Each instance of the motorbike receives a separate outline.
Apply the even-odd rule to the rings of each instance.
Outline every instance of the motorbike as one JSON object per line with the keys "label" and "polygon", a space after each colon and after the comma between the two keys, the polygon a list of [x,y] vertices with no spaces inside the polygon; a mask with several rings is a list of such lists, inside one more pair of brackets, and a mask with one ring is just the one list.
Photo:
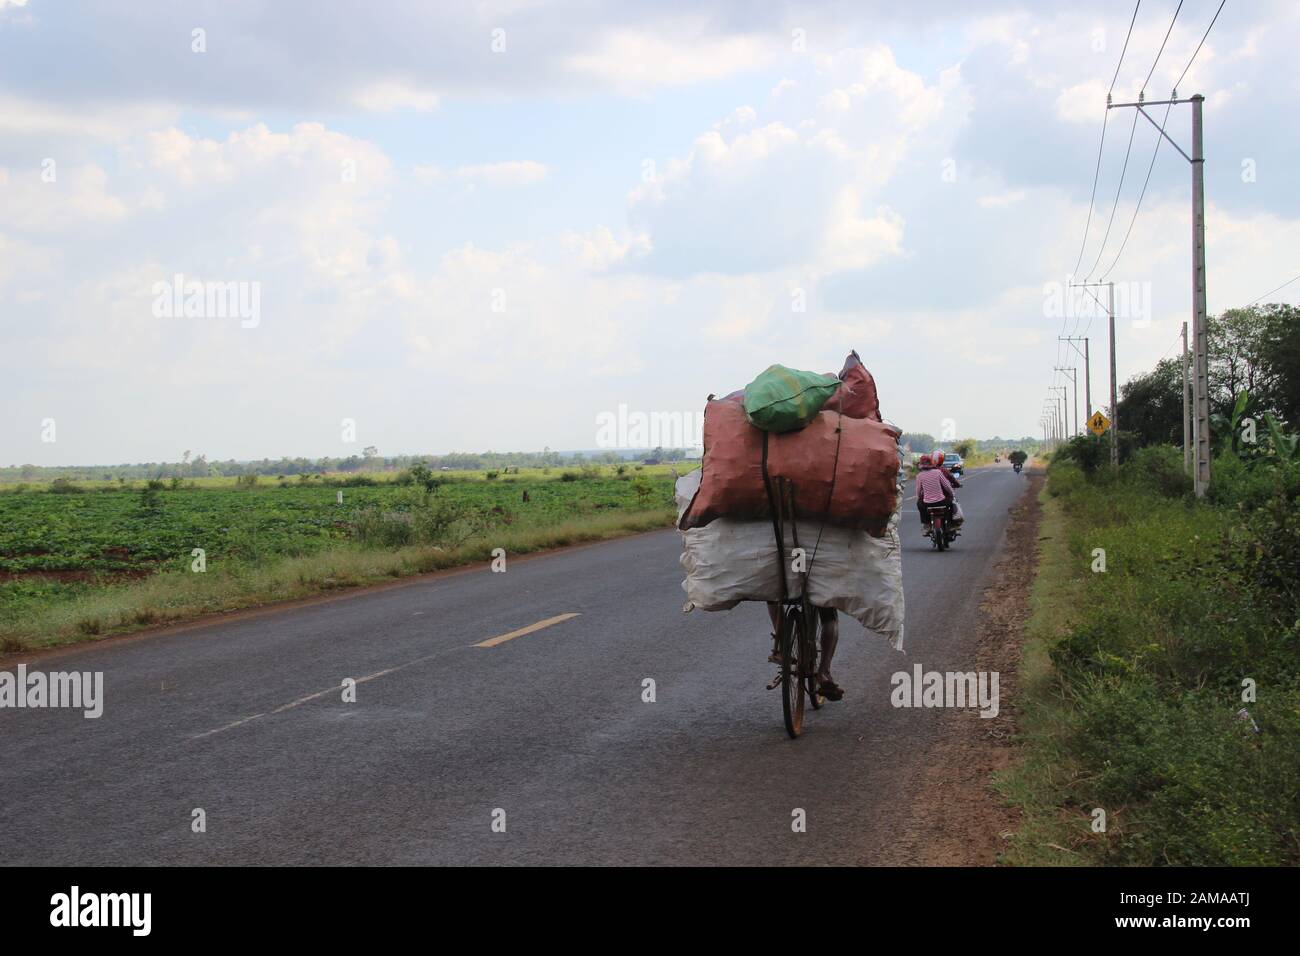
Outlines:
{"label": "motorbike", "polygon": [[1015,473],[1019,474],[1022,470],[1022,463],[1016,462],[1013,466]]}
{"label": "motorbike", "polygon": [[939,551],[948,550],[959,533],[952,520],[951,508],[947,505],[927,506],[927,516],[929,523],[929,535],[931,539],[933,549]]}

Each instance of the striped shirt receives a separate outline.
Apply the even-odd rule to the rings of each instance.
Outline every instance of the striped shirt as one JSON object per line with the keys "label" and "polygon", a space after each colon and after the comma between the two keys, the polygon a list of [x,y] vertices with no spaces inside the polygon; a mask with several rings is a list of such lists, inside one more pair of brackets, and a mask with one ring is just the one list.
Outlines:
{"label": "striped shirt", "polygon": [[952,486],[939,468],[929,468],[921,470],[916,479],[916,489],[919,500],[927,504],[934,504],[946,499],[944,488],[951,494]]}

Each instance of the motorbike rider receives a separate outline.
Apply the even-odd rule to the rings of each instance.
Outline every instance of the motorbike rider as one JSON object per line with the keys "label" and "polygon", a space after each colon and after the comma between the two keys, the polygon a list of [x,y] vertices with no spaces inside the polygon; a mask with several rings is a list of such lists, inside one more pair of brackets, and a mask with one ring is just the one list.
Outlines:
{"label": "motorbike rider", "polygon": [[[949,469],[944,465],[945,459],[945,453],[941,450],[936,449],[931,454],[932,464],[941,471],[954,490],[963,486],[961,483]],[[954,525],[961,525],[964,521],[964,515],[959,502],[955,499],[955,493],[952,502],[952,521]]]}
{"label": "motorbike rider", "polygon": [[947,504],[950,508],[955,502],[953,487],[942,468],[936,467],[932,455],[921,455],[919,462],[919,470],[915,483],[917,506],[924,532],[927,536],[932,533],[928,516],[928,508]]}

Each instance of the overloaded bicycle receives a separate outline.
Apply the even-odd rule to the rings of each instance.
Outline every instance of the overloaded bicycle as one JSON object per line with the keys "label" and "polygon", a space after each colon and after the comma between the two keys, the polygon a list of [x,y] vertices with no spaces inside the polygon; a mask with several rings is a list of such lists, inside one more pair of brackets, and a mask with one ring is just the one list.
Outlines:
{"label": "overloaded bicycle", "polygon": [[793,554],[800,551],[797,523],[795,519],[795,490],[792,482],[778,477],[769,489],[781,589],[776,638],[776,655],[779,659],[779,671],[767,689],[781,688],[784,723],[788,735],[793,739],[802,733],[806,703],[815,710],[821,708],[826,699],[818,691],[818,671],[820,614],[808,597],[806,583],[812,568],[812,560],[808,560],[800,593],[792,596],[787,573],[785,542],[787,527]]}

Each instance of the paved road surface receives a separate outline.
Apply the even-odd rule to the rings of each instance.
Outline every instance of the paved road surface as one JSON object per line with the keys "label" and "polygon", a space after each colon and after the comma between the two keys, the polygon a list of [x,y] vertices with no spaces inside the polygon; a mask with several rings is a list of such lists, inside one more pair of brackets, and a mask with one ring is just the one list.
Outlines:
{"label": "paved road surface", "polygon": [[[949,553],[933,554],[920,534],[912,500],[905,504],[906,651],[899,654],[843,616],[836,674],[847,698],[809,716],[804,737],[791,742],[782,730],[779,691],[768,691],[767,624],[762,605],[746,604],[728,613],[683,613],[676,532],[653,533],[515,563],[505,575],[476,571],[47,658],[32,668],[104,671],[106,706],[100,720],[61,710],[0,710],[0,862],[8,864],[212,864],[871,863],[896,839],[914,780],[943,721],[942,711],[891,708],[890,675],[920,661],[928,670],[972,669],[980,586],[998,559],[1008,511],[1027,483],[1005,466],[973,472],[961,496],[970,528]],[[564,614],[579,615],[488,648],[474,644]],[[348,676],[358,680],[356,704],[342,703],[339,685]],[[792,809],[806,811],[807,833],[791,833]],[[643,678],[656,681],[657,702],[641,702]],[[193,809],[206,811],[207,833],[191,832]],[[506,833],[491,831],[495,808],[506,813]]]}

